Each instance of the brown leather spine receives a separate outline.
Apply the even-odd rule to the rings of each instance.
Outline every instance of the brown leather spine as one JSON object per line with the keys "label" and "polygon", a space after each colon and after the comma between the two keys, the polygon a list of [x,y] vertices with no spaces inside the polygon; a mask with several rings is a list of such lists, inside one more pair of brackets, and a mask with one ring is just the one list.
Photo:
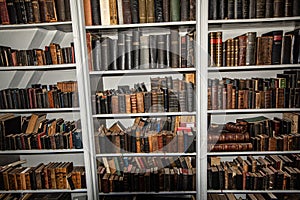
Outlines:
{"label": "brown leather spine", "polygon": [[91,26],[92,24],[92,11],[91,4],[90,0],[84,0],[84,8],[85,24],[87,26]]}
{"label": "brown leather spine", "polygon": [[137,112],[140,113],[144,113],[144,93],[142,92],[138,92],[137,94],[136,92],[137,106]]}
{"label": "brown leather spine", "polygon": [[118,17],[117,8],[117,4],[116,0],[109,0],[109,4],[110,18],[110,25],[117,25],[118,23]]}
{"label": "brown leather spine", "polygon": [[247,40],[247,36],[240,36],[238,37],[239,43],[239,54],[238,58],[239,58],[238,62],[238,66],[245,66],[246,64],[246,56]]}
{"label": "brown leather spine", "polygon": [[8,11],[7,9],[6,0],[0,0],[0,9],[1,21],[3,25],[7,25],[10,24]]}
{"label": "brown leather spine", "polygon": [[122,1],[123,3],[123,18],[124,24],[131,24],[132,22],[131,13],[130,4],[130,0],[124,0]]}

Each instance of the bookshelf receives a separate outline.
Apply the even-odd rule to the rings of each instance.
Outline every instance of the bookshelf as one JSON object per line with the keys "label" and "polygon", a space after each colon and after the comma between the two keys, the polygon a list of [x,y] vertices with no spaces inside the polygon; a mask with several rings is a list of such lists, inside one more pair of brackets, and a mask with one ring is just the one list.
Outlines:
{"label": "bookshelf", "polygon": [[[272,31],[281,30],[285,33],[293,30],[299,28],[299,24],[300,20],[299,16],[284,17],[264,18],[240,19],[213,19],[208,16],[213,12],[209,10],[209,4],[214,1],[202,1],[201,6],[201,12],[206,14],[201,16],[201,41],[202,47],[200,65],[207,66],[200,69],[203,79],[202,88],[208,88],[207,79],[219,79],[225,78],[240,79],[245,79],[253,77],[266,78],[273,77],[285,71],[295,70],[299,70],[299,64],[247,65],[229,66],[224,65],[218,66],[209,66],[210,56],[209,48],[210,38],[207,36],[212,32],[223,32],[221,46],[225,44],[226,40],[232,38],[251,32],[257,32],[257,36]],[[211,158],[219,158],[225,162],[231,162],[238,157],[245,159],[250,155],[256,158],[267,156],[289,156],[293,154],[299,154],[300,150],[274,151],[256,151],[252,150],[242,151],[223,151],[217,152],[208,150],[209,143],[208,138],[212,132],[207,128],[210,124],[225,124],[243,118],[261,116],[266,116],[271,119],[275,117],[283,118],[283,113],[290,113],[299,112],[299,108],[271,108],[249,109],[209,109],[207,100],[208,95],[208,91],[201,90],[200,102],[203,101],[200,105],[201,127],[201,148],[200,157],[201,175],[202,179],[200,185],[201,199],[215,199],[210,194],[221,195],[234,194],[238,197],[246,198],[248,194],[259,194],[274,193],[274,196],[283,195],[277,198],[283,198],[284,194],[294,194],[298,196],[299,191],[295,188],[291,190],[289,189],[284,190],[280,189],[264,190],[251,190],[244,188],[242,190],[221,188],[221,190],[209,188],[207,184],[212,178],[207,170],[211,170],[212,165],[207,166]],[[229,173],[230,170],[226,168],[225,171]],[[221,170],[223,168],[218,168],[217,171]],[[206,117],[210,117],[208,122]],[[217,17],[221,13],[217,13]]]}
{"label": "bookshelf", "polygon": [[[27,88],[34,84],[41,84],[45,85],[56,84],[58,81],[71,80],[77,81],[79,94],[83,91],[83,81],[80,75],[81,64],[80,59],[80,41],[76,36],[78,33],[76,17],[76,3],[72,3],[70,7],[71,10],[72,20],[57,22],[49,22],[21,24],[0,25],[0,29],[1,35],[0,40],[1,48],[4,46],[20,50],[43,49],[51,43],[59,44],[60,48],[69,47],[72,42],[74,43],[73,49],[76,49],[76,58],[73,57],[73,63],[57,64],[30,65],[22,66],[13,66],[9,65],[0,67],[1,75],[1,89],[12,88]],[[86,180],[83,181],[87,183],[86,188],[80,189],[49,189],[27,190],[1,190],[0,193],[13,194],[40,193],[71,193],[71,196],[77,196],[81,194],[85,196],[91,196],[92,192],[92,181],[90,181],[89,158],[89,142],[85,125],[86,116],[80,112],[86,103],[84,98],[79,96],[80,102],[78,106],[57,108],[38,108],[34,107],[31,109],[26,108],[22,109],[0,109],[1,115],[8,113],[12,113],[24,117],[30,117],[32,113],[47,114],[47,119],[56,119],[61,118],[67,121],[77,120],[81,120],[81,127],[83,148],[77,149],[68,148],[58,149],[53,148],[48,149],[4,150],[0,150],[1,165],[17,160],[27,160],[21,167],[34,167],[41,163],[60,162],[70,161],[76,166],[84,166],[86,169]]]}

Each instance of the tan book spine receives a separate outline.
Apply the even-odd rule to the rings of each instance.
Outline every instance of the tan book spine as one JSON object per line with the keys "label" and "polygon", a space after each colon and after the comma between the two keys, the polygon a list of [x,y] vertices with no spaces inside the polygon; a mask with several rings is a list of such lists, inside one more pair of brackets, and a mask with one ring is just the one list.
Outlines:
{"label": "tan book spine", "polygon": [[126,112],[127,114],[131,113],[131,103],[130,94],[125,94],[125,100]]}
{"label": "tan book spine", "polygon": [[110,25],[111,20],[110,19],[110,0],[100,0],[100,11],[101,21],[101,25]]}
{"label": "tan book spine", "polygon": [[118,15],[117,8],[117,4],[116,0],[109,0],[109,4],[110,20],[110,25],[117,25],[118,23]]}
{"label": "tan book spine", "polygon": [[[92,24],[92,11],[91,4],[91,0],[85,0],[83,1],[84,7],[84,11],[85,21],[85,25],[87,26],[91,26]],[[100,0],[101,3],[102,0]]]}
{"label": "tan book spine", "polygon": [[122,0],[117,0],[117,5],[118,19],[118,24],[124,24],[123,11],[123,4]]}
{"label": "tan book spine", "polygon": [[155,21],[155,11],[154,4],[154,0],[146,0],[147,12],[147,22],[150,23],[154,23]]}
{"label": "tan book spine", "polygon": [[146,23],[147,21],[147,13],[146,4],[146,0],[138,0],[139,4],[138,2],[139,8],[139,22],[142,23]]}
{"label": "tan book spine", "polygon": [[137,94],[136,92],[137,106],[137,112],[140,113],[144,113],[144,93],[142,92],[138,92]]}

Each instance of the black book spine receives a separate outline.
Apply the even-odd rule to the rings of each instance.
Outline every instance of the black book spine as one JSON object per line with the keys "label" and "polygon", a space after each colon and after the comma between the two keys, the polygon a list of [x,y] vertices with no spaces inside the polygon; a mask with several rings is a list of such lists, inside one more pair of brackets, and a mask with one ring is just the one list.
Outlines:
{"label": "black book spine", "polygon": [[164,111],[165,112],[169,112],[169,92],[168,88],[162,88],[163,93],[163,97],[164,105],[163,103]]}
{"label": "black book spine", "polygon": [[100,71],[101,69],[101,45],[100,38],[94,38],[96,39],[92,40],[92,53],[93,63],[93,67],[94,71]]}
{"label": "black book spine", "polygon": [[93,25],[100,25],[100,5],[99,0],[91,0],[92,14],[92,21]]}
{"label": "black book spine", "polygon": [[[181,21],[189,21],[189,12],[190,6],[189,1],[185,0],[181,0],[180,2],[180,6],[181,12],[180,11],[181,17]],[[217,5],[216,6],[217,8]]]}
{"label": "black book spine", "polygon": [[210,2],[210,8],[211,8],[210,12],[212,12],[211,17],[212,20],[217,20],[218,18],[218,12],[219,14],[218,9],[218,0],[212,0],[208,1]]}
{"label": "black book spine", "polygon": [[64,2],[65,6],[65,15],[66,19],[64,20],[68,21],[71,21],[71,15],[70,4],[70,0],[64,0],[65,4]]}
{"label": "black book spine", "polygon": [[298,0],[294,0],[293,3],[293,16],[299,16],[300,14],[300,1]]}
{"label": "black book spine", "polygon": [[234,19],[234,7],[235,3],[234,0],[228,0],[227,13],[227,18],[230,19]]}
{"label": "black book spine", "polygon": [[281,59],[281,55],[282,41],[283,31],[274,31],[273,39],[272,56],[272,64],[280,64]]}
{"label": "black book spine", "polygon": [[125,70],[125,52],[126,54],[125,47],[125,34],[123,33],[119,33],[118,36],[118,42],[117,46],[118,50],[117,48],[118,53],[117,64],[117,69],[120,70]]}
{"label": "black book spine", "polygon": [[135,24],[139,23],[139,5],[138,0],[131,0],[130,3],[132,18],[132,23]]}
{"label": "black book spine", "polygon": [[281,60],[281,64],[291,64],[291,57],[292,53],[291,49],[292,45],[292,36],[290,35],[285,35],[284,37],[283,35],[282,42],[282,51]]}
{"label": "black book spine", "polygon": [[242,0],[242,18],[244,19],[248,19],[249,17],[249,0]]}
{"label": "black book spine", "polygon": [[162,22],[164,21],[163,14],[163,0],[155,0],[155,22]]}
{"label": "black book spine", "polygon": [[298,29],[294,31],[295,41],[294,39],[293,52],[293,64],[296,64],[300,63],[300,29]]}
{"label": "black book spine", "polygon": [[257,0],[256,3],[256,18],[263,18],[265,17],[266,7],[266,0]]}
{"label": "black book spine", "polygon": [[242,0],[234,0],[234,19],[241,19],[242,17]]}
{"label": "black book spine", "polygon": [[109,70],[117,70],[117,41],[116,39],[112,39],[111,41],[110,39],[110,57]]}
{"label": "black book spine", "polygon": [[134,30],[133,33],[132,47],[133,53],[133,68],[135,69],[139,69],[140,67],[139,63],[140,61],[140,32],[138,30]]}
{"label": "black book spine", "polygon": [[294,0],[285,0],[284,11],[284,17],[291,17],[293,14],[293,7],[292,7],[293,5],[293,1],[296,1]]}
{"label": "black book spine", "polygon": [[274,0],[266,0],[266,10],[265,17],[268,18],[272,18],[274,14],[274,8],[273,10]]}
{"label": "black book spine", "polygon": [[256,18],[256,1],[254,0],[249,0],[249,18],[251,19]]}
{"label": "black book spine", "polygon": [[31,0],[25,0],[25,5],[27,20],[28,23],[32,23],[34,22],[33,11],[32,4]]}
{"label": "black book spine", "polygon": [[213,12],[215,11],[212,11],[216,8],[213,7],[213,1],[208,1],[209,5],[208,19],[211,20],[213,20]]}
{"label": "black book spine", "polygon": [[216,13],[219,13],[219,17],[217,18],[222,19],[226,19],[227,17],[227,7],[228,3],[227,0],[219,0],[219,4],[218,6],[219,12]]}
{"label": "black book spine", "polygon": [[19,23],[18,20],[16,9],[14,4],[14,0],[6,0],[7,8],[8,11],[10,24],[17,24]]}
{"label": "black book spine", "polygon": [[133,68],[133,63],[132,59],[133,61],[132,42],[132,37],[128,34],[126,34],[125,39],[125,52],[126,50],[125,59],[125,67],[128,71],[129,70]]}

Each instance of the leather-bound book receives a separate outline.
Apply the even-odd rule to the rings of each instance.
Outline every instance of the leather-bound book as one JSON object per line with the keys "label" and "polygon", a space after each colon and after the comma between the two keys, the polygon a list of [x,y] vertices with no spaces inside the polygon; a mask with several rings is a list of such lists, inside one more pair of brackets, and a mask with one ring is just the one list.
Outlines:
{"label": "leather-bound book", "polygon": [[130,0],[122,0],[123,14],[123,20],[124,24],[131,24],[132,22],[131,7]]}
{"label": "leather-bound book", "polygon": [[271,58],[272,58],[271,64],[280,64],[281,58],[282,39],[283,31],[271,31],[273,32],[266,33],[261,36],[271,36],[273,37],[272,54]]}
{"label": "leather-bound book", "polygon": [[181,49],[180,50],[180,68],[187,68],[187,40],[188,35],[183,35],[185,36],[180,36],[180,43],[181,41],[180,45]]}
{"label": "leather-bound book", "polygon": [[216,47],[216,53],[215,66],[220,67],[222,66],[223,60],[223,49],[222,44],[223,46],[222,39],[222,32],[216,32],[216,37],[215,41],[212,41],[215,43]]}
{"label": "leather-bound book", "polygon": [[109,47],[110,53],[109,64],[108,69],[111,70],[117,70],[117,60],[118,56],[117,55],[118,51],[117,50],[117,45],[118,47],[117,42],[118,42],[117,39],[113,39],[109,40]]}
{"label": "leather-bound book", "polygon": [[46,22],[57,22],[57,14],[55,5],[55,1],[53,0],[47,0],[45,1],[47,9],[47,15],[50,16],[45,19],[47,19]]}
{"label": "leather-bound book", "polygon": [[9,1],[3,0],[1,0],[0,3],[0,14],[1,12],[0,16],[1,15],[0,17],[1,21],[0,19],[1,24],[6,25],[11,23],[10,20],[10,16],[8,10],[7,3],[9,3]]}
{"label": "leather-bound book", "polygon": [[149,49],[150,53],[150,69],[154,69],[157,68],[157,35],[150,35],[149,41],[150,51]]}
{"label": "leather-bound book", "polygon": [[294,38],[293,53],[293,64],[299,64],[300,62],[300,29],[296,29],[295,31],[294,29],[294,34],[295,40]]}
{"label": "leather-bound book", "polygon": [[137,113],[137,97],[135,93],[131,94],[130,93],[131,107],[131,113]]}
{"label": "leather-bound book", "polygon": [[251,19],[256,18],[256,0],[249,0],[249,18]]}
{"label": "leather-bound book", "polygon": [[186,83],[186,89],[187,105],[186,103],[187,107],[187,111],[189,112],[192,112],[194,107],[193,104],[194,106],[194,88],[193,83],[189,82],[190,83]]}
{"label": "leather-bound book", "polygon": [[[19,23],[18,19],[18,15],[14,1],[15,0],[6,0],[6,7],[8,12],[9,18],[9,22],[7,23],[7,18],[6,20],[5,11],[6,13],[5,9],[3,9],[4,13],[3,14],[1,13],[4,17],[4,20],[2,20],[2,24],[18,24]],[[4,4],[3,7],[5,4],[5,3],[2,4]],[[1,17],[2,19],[2,16]]]}
{"label": "leather-bound book", "polygon": [[117,58],[117,69],[120,70],[125,70],[126,51],[125,44],[125,33],[120,33],[118,34],[117,49],[118,53]]}
{"label": "leather-bound book", "polygon": [[[100,38],[98,37],[94,37],[92,41],[92,68],[90,68],[90,70],[99,71],[101,70],[101,45]],[[90,66],[90,62],[89,60],[89,64]],[[88,39],[87,42],[88,44]],[[91,59],[90,57],[89,59]]]}
{"label": "leather-bound book", "polygon": [[171,29],[171,37],[170,35],[171,45],[170,43],[171,47],[170,46],[171,53],[171,65],[169,65],[173,68],[179,68],[179,34],[177,29]]}
{"label": "leather-bound book", "polygon": [[246,60],[247,44],[247,36],[245,35],[241,36],[238,37],[239,43],[239,49],[238,64],[240,66],[245,66],[246,64]]}
{"label": "leather-bound book", "polygon": [[227,8],[228,4],[227,0],[220,0],[216,6],[215,5],[213,9],[215,9],[217,13],[218,17],[218,19],[226,19],[227,17]]}
{"label": "leather-bound book", "polygon": [[132,23],[135,24],[139,23],[139,0],[130,0],[131,10]]}
{"label": "leather-bound book", "polygon": [[157,35],[157,68],[166,68],[166,35]]}
{"label": "leather-bound book", "polygon": [[227,6],[227,18],[230,19],[234,19],[234,14],[235,8],[234,10],[235,5],[235,1],[233,0],[228,0],[227,3],[228,3]]}
{"label": "leather-bound book", "polygon": [[180,3],[180,17],[181,21],[189,21],[189,16],[190,6],[189,4],[190,2],[186,0],[181,0]]}
{"label": "leather-bound book", "polygon": [[246,64],[247,66],[251,65],[255,65],[256,61],[256,32],[250,32],[246,33],[247,38],[246,45]]}
{"label": "leather-bound book", "polygon": [[125,69],[128,70],[129,70],[133,68],[133,52],[132,47],[133,49],[132,44],[132,36],[131,36],[128,34],[126,34],[125,37]]}
{"label": "leather-bound book", "polygon": [[249,19],[249,0],[242,0],[242,18],[245,19]]}
{"label": "leather-bound book", "polygon": [[293,16],[299,16],[300,14],[300,2],[296,0],[293,1],[293,7],[292,5],[293,11]]}
{"label": "leather-bound book", "polygon": [[[101,0],[100,3],[100,13],[101,25],[110,25],[111,22],[110,17],[110,0]],[[88,20],[88,22],[89,24],[93,22],[90,20],[92,19]],[[86,0],[88,1],[90,0]]]}
{"label": "leather-bound book", "polygon": [[234,38],[233,40],[234,46],[234,51],[233,51],[234,53],[233,66],[238,66],[239,60],[239,40],[238,38]]}
{"label": "leather-bound book", "polygon": [[140,67],[140,32],[138,30],[134,30],[133,33],[132,42],[133,60],[132,59],[133,63],[133,69],[139,69]]}
{"label": "leather-bound book", "polygon": [[68,21],[71,21],[71,12],[70,8],[71,10],[70,5],[70,1],[68,0],[64,0],[65,4],[64,2],[65,6],[65,15],[66,19],[64,20]]}
{"label": "leather-bound book", "polygon": [[110,45],[109,46],[110,42],[110,38],[102,38],[101,47],[101,61],[102,67],[101,65],[101,70],[105,71],[108,70],[110,55],[110,47],[109,49]]}
{"label": "leather-bound book", "polygon": [[157,94],[157,105],[158,109],[157,112],[164,112],[164,99],[163,92],[162,91],[158,91]]}
{"label": "leather-bound book", "polygon": [[111,107],[112,105],[112,114],[118,114],[119,113],[119,109],[118,96],[116,95],[112,95],[112,101],[111,99],[112,103]]}
{"label": "leather-bound book", "polygon": [[274,8],[273,6],[274,10],[274,14],[273,17],[283,17],[284,15],[284,10],[285,6],[284,4],[284,0],[274,0]]}
{"label": "leather-bound book", "polygon": [[39,23],[41,22],[40,11],[39,1],[37,0],[32,0],[32,7],[33,11],[34,23]]}
{"label": "leather-bound book", "polygon": [[216,44],[217,46],[216,32],[210,32],[208,36],[209,38],[209,55],[210,57],[209,62],[209,66],[216,66]]}
{"label": "leather-bound book", "polygon": [[274,8],[273,10],[274,0],[266,0],[266,10],[265,17],[268,18],[272,18],[274,14]]}
{"label": "leather-bound book", "polygon": [[212,15],[209,17],[209,19],[216,20],[218,19],[219,10],[218,9],[218,1],[216,0],[211,0],[210,2],[209,0],[209,5],[210,11],[209,9],[210,14],[208,15]]}
{"label": "leather-bound book", "polygon": [[24,24],[28,23],[26,12],[25,4],[24,0],[15,0],[15,5],[17,13],[17,15],[19,23],[26,23]]}
{"label": "leather-bound book", "polygon": [[165,64],[168,69],[171,65],[171,38],[170,34],[166,34],[166,36],[164,37],[166,37],[165,41],[166,45],[165,44],[166,50],[165,48],[166,55]]}
{"label": "leather-bound book", "polygon": [[227,39],[225,43],[226,47],[226,55],[225,66],[234,66],[234,40],[232,39],[228,39],[228,41]]}
{"label": "leather-bound book", "polygon": [[180,12],[181,14],[180,7],[180,0],[170,0],[170,21],[178,21],[182,20],[180,18]]}
{"label": "leather-bound book", "polygon": [[[84,0],[83,5],[84,5],[84,9],[85,23],[86,26],[91,26],[93,24],[92,21],[92,12],[91,1],[89,0]],[[101,0],[100,3],[102,2]],[[101,4],[100,7],[101,9]]]}
{"label": "leather-bound book", "polygon": [[163,2],[165,0],[155,0],[154,4],[155,8],[154,7],[155,11],[155,22],[163,22],[164,20],[164,9],[163,5],[164,7]]}
{"label": "leather-bound book", "polygon": [[189,12],[189,20],[191,21],[195,21],[196,19],[196,0],[190,0],[189,5],[190,5]]}
{"label": "leather-bound book", "polygon": [[292,46],[294,35],[291,33],[286,33],[282,38],[281,61],[280,63],[283,64],[291,64],[292,62],[292,57],[291,57],[293,52],[292,51]]}
{"label": "leather-bound book", "polygon": [[241,19],[242,17],[242,7],[243,9],[242,4],[242,0],[234,0],[234,19]]}
{"label": "leather-bound book", "polygon": [[155,21],[155,0],[146,0],[146,4],[147,16],[147,23],[154,23]]}
{"label": "leather-bound book", "polygon": [[272,53],[273,37],[271,36],[265,36],[263,37],[257,37],[257,43],[256,41],[257,46],[256,55],[256,64],[259,65],[269,65],[273,62],[271,62],[272,58]]}
{"label": "leather-bound book", "polygon": [[140,58],[141,56],[140,63],[140,69],[148,69],[150,68],[149,63],[150,65],[150,43],[149,36],[140,36]]}
{"label": "leather-bound book", "polygon": [[137,107],[137,112],[139,113],[143,113],[145,112],[144,107],[144,93],[142,92],[138,92],[136,93]]}
{"label": "leather-bound book", "polygon": [[146,4],[146,0],[138,0],[139,12],[139,23],[146,23],[147,21],[147,10],[149,10],[145,8],[148,6]]}
{"label": "leather-bound book", "polygon": [[115,0],[109,0],[109,5],[110,21],[110,25],[117,25],[118,23],[118,18],[117,5],[117,1]]}
{"label": "leather-bound book", "polygon": [[[91,0],[91,4],[92,18],[92,24],[95,25],[100,25],[100,2],[97,0]],[[57,2],[61,1],[62,2],[65,0],[60,0]],[[61,21],[66,21],[64,20],[63,20]]]}
{"label": "leather-bound book", "polygon": [[266,7],[266,0],[257,0],[256,3],[256,18],[263,18],[265,17]]}
{"label": "leather-bound book", "polygon": [[285,0],[284,3],[284,17],[289,17],[293,16],[293,1],[296,1],[294,0]]}
{"label": "leather-bound book", "polygon": [[119,109],[119,113],[125,113],[126,112],[126,108],[125,95],[123,94],[119,94],[118,97],[118,103]]}

